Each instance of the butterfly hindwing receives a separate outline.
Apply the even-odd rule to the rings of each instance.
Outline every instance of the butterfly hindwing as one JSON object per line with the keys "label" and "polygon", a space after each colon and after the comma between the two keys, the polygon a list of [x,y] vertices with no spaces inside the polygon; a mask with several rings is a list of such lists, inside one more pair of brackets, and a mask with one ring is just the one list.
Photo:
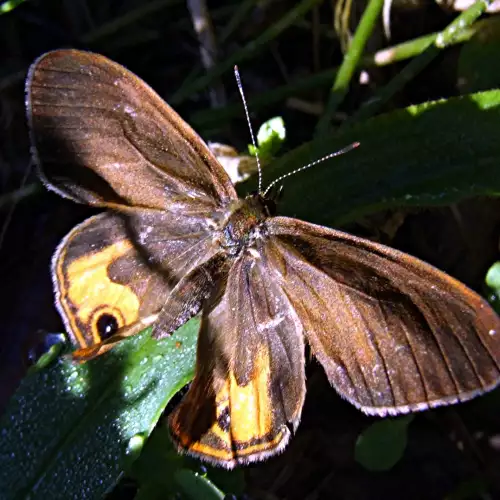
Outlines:
{"label": "butterfly hindwing", "polygon": [[204,310],[199,337],[195,378],[188,392],[179,406],[170,417],[171,434],[180,449],[229,468],[274,454],[286,445],[292,429],[298,425],[305,395],[304,354],[304,342],[296,316],[290,309],[290,305],[271,277],[273,271],[267,263],[265,254],[254,252],[237,259],[230,271],[226,283],[220,283],[222,290],[216,290]]}
{"label": "butterfly hindwing", "polygon": [[66,329],[80,350],[76,357],[92,357],[99,352],[100,345],[119,330],[128,330],[128,334],[132,333],[131,327],[138,326],[141,330],[154,321],[170,288],[168,281],[162,278],[161,274],[152,272],[128,237],[124,219],[119,215],[108,212],[90,218],[72,230],[61,243],[53,258],[53,272],[56,295],[56,303],[65,322]]}

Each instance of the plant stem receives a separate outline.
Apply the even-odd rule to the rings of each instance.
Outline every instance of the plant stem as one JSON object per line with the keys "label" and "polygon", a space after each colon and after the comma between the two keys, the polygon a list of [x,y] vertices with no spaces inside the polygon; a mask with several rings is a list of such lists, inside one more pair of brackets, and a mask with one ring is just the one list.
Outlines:
{"label": "plant stem", "polygon": [[[292,96],[325,86],[336,76],[339,68],[330,68],[319,73],[293,81],[286,85],[268,91],[255,96],[249,96],[248,101],[249,108],[254,112]],[[435,41],[439,34],[438,32],[421,37],[363,56],[361,60],[360,66],[364,67],[385,66],[420,55]],[[204,129],[217,125],[221,126],[227,120],[241,115],[241,103],[237,102],[216,110],[208,109],[193,113],[190,117],[190,123],[198,129]],[[491,17],[477,22],[458,33],[449,45],[467,42],[476,34],[487,29],[500,29],[500,17]]]}
{"label": "plant stem", "polygon": [[362,16],[351,43],[337,74],[333,85],[331,89],[330,96],[325,110],[316,127],[316,136],[320,136],[326,133],[330,127],[331,119],[346,95],[354,72],[359,63],[367,41],[371,34],[374,28],[383,6],[384,0],[370,0]]}
{"label": "plant stem", "polygon": [[404,69],[384,87],[377,92],[373,97],[342,125],[343,127],[351,125],[354,122],[365,120],[376,113],[398,92],[411,80],[417,75],[445,48],[464,39],[464,32],[467,32],[476,19],[488,8],[489,2],[485,0],[478,0],[475,4],[461,14],[446,28],[431,39],[427,40],[429,44],[421,54],[410,62]]}
{"label": "plant stem", "polygon": [[36,193],[42,192],[42,185],[38,182],[34,182],[23,186],[11,192],[4,194],[0,196],[0,212],[11,207],[11,206],[20,202]]}
{"label": "plant stem", "polygon": [[[299,79],[281,87],[264,92],[248,99],[248,106],[253,112],[285,99],[290,96],[294,96],[302,92],[324,86],[331,82],[337,71],[336,67],[322,72],[311,75],[310,77]],[[223,122],[237,116],[242,116],[243,110],[241,102],[238,102],[216,110],[210,109],[203,110],[192,114],[189,120],[190,124],[198,128],[202,128]]]}
{"label": "plant stem", "polygon": [[[252,7],[256,4],[257,0],[243,0],[237,7],[235,11],[225,27],[222,30],[220,35],[217,40],[219,46],[222,46],[236,31],[246,19]],[[180,86],[182,88],[191,84],[195,79],[199,78],[202,71],[202,66],[198,62]]]}

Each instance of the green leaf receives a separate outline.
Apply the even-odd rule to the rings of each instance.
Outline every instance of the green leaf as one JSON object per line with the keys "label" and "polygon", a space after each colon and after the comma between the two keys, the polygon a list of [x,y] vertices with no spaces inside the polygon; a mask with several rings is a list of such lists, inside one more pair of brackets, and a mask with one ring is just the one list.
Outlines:
{"label": "green leaf", "polygon": [[[49,333],[44,335],[41,340],[43,348],[46,350],[36,361],[34,365],[30,366],[27,373],[34,373],[43,370],[53,363],[65,349],[66,345],[66,337],[62,334],[57,334]],[[33,352],[33,359],[36,355],[36,352]],[[36,351],[35,347],[34,351]]]}
{"label": "green leaf", "polygon": [[7,0],[9,1],[0,2],[0,15],[3,14],[10,12],[20,5],[26,1],[27,0]]}
{"label": "green leaf", "polygon": [[[500,195],[500,143],[497,136],[500,129],[500,91],[496,90],[451,99],[421,104],[380,116],[341,131],[328,138],[301,146],[266,168],[264,178],[264,187],[277,177],[357,141],[362,144],[356,150],[324,162],[284,180],[284,196],[278,208],[280,213],[331,226],[351,222],[365,215],[389,208],[450,204],[475,195]],[[238,185],[238,190],[244,194],[255,189],[255,180]]]}
{"label": "green leaf", "polygon": [[485,478],[477,477],[478,478],[467,479],[462,481],[458,485],[450,494],[446,495],[445,500],[473,500],[483,498],[490,498],[490,484]]}
{"label": "green leaf", "polygon": [[286,131],[284,122],[281,117],[274,117],[262,124],[259,129],[257,136],[257,142],[258,146],[257,150],[252,144],[248,146],[250,154],[254,155],[259,154],[261,160],[265,161],[275,156],[281,147],[286,137]]}
{"label": "green leaf", "polygon": [[122,471],[138,454],[143,439],[149,435],[170,398],[192,378],[198,325],[198,320],[192,320],[176,332],[175,336],[160,342],[152,340],[146,332],[120,343],[110,354],[79,366],[62,358],[50,367],[25,378],[9,404],[6,413],[0,422],[2,445],[0,456],[0,490],[5,498],[13,499],[30,498],[97,498],[113,487]]}
{"label": "green leaf", "polygon": [[495,262],[490,268],[487,273],[485,280],[487,285],[491,288],[498,294],[500,295],[500,262]]}
{"label": "green leaf", "polygon": [[187,456],[178,454],[169,438],[166,426],[160,426],[152,434],[139,458],[132,466],[130,473],[139,485],[139,492],[134,500],[161,500],[175,494],[187,499],[220,498],[224,496],[221,491],[233,494],[242,494],[244,486],[243,470],[228,471],[203,465],[197,460]]}
{"label": "green leaf", "polygon": [[177,471],[176,476],[176,480],[184,493],[185,497],[191,500],[222,500],[225,496],[223,492],[221,491],[205,477],[188,469],[182,469]]}
{"label": "green leaf", "polygon": [[485,283],[488,289],[488,299],[491,304],[496,311],[500,314],[500,262],[495,262],[490,268],[487,273],[485,279]]}
{"label": "green leaf", "polygon": [[413,415],[394,418],[388,418],[376,422],[370,426],[358,437],[355,448],[355,460],[368,470],[375,471],[384,471],[393,467],[402,458],[407,442],[407,434],[408,426],[413,419]]}

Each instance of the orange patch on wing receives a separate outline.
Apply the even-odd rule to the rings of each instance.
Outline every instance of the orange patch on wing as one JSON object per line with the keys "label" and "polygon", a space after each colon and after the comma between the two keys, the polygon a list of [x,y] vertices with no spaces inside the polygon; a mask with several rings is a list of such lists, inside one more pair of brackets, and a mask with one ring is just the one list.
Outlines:
{"label": "orange patch on wing", "polygon": [[[273,428],[273,403],[271,399],[269,390],[271,371],[269,356],[267,350],[261,350],[258,354],[254,364],[254,368],[250,382],[244,386],[239,386],[232,371],[215,397],[216,418],[210,428],[200,440],[194,441],[188,434],[181,431],[182,425],[174,419],[172,429],[180,445],[195,454],[204,456],[227,463],[233,462],[239,457],[246,457],[275,449],[280,444],[286,431],[282,428],[278,430]],[[227,414],[228,428],[224,429],[220,426]]]}
{"label": "orange patch on wing", "polygon": [[229,448],[216,448],[208,444],[203,443],[200,441],[195,442],[191,443],[186,449],[190,450],[188,451],[197,455],[203,455],[213,459],[217,459],[225,462],[229,462],[234,459],[234,455],[233,451]]}
{"label": "orange patch on wing", "polygon": [[[57,277],[60,284],[68,282],[68,286],[65,290],[61,284],[61,303],[71,326],[71,330],[81,347],[87,347],[88,343],[77,325],[77,319],[88,325],[96,312],[112,314],[117,320],[120,327],[132,324],[138,317],[140,303],[138,298],[129,287],[111,281],[108,275],[108,267],[116,259],[122,256],[132,248],[132,242],[124,240],[109,246],[97,253],[81,257],[73,261],[65,269],[61,266],[65,259],[63,253],[59,258],[57,268]],[[92,328],[93,343],[100,343],[101,339],[96,328]],[[73,309],[78,311],[78,318],[74,317]]]}
{"label": "orange patch on wing", "polygon": [[260,350],[254,363],[254,369],[249,383],[245,386],[239,386],[232,372],[222,391],[216,396],[229,400],[229,407],[231,419],[230,423],[232,438],[238,442],[243,443],[263,437],[272,431],[272,403],[269,389],[271,373],[269,355],[267,350]]}

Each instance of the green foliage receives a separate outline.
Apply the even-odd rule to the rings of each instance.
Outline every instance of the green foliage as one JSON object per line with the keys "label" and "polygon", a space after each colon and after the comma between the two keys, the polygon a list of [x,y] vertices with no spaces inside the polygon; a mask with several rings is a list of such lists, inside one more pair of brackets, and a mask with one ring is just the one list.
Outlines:
{"label": "green foliage", "polygon": [[[279,206],[279,213],[330,226],[351,222],[371,213],[390,208],[445,205],[478,195],[498,195],[500,191],[500,143],[497,139],[500,122],[500,91],[494,90],[450,99],[424,103],[379,116],[339,131],[331,136],[305,144],[288,153],[264,170],[264,187],[273,179],[357,141],[362,144],[356,150],[323,162],[305,172],[291,176],[284,181],[284,196]],[[243,194],[255,189],[255,178],[238,185],[239,192]]]}
{"label": "green foliage", "polygon": [[28,373],[34,373],[43,370],[53,363],[57,358],[64,351],[65,347],[65,336],[62,334],[51,334],[52,337],[56,337],[57,341],[50,346],[39,358],[34,365],[29,368]]}
{"label": "green foliage", "polygon": [[394,418],[388,418],[375,422],[359,435],[356,443],[355,452],[355,460],[369,471],[383,471],[391,469],[402,457],[407,443],[407,439],[408,427],[413,419],[413,415]]}
{"label": "green foliage", "polygon": [[8,1],[1,2],[0,5],[0,15],[5,14],[12,11],[13,10],[21,4],[27,0],[6,0]]}
{"label": "green foliage", "polygon": [[252,145],[247,146],[251,155],[256,156],[257,153],[262,162],[266,162],[273,158],[278,152],[286,138],[286,131],[284,122],[281,117],[275,117],[270,119],[260,126],[257,136],[257,149]]}
{"label": "green foliage", "polygon": [[458,63],[457,73],[459,87],[462,93],[468,93],[486,90],[500,86],[500,66],[498,63],[498,56],[500,49],[500,19],[497,18],[495,23],[492,23],[479,32],[466,44],[461,48]]}
{"label": "green foliage", "polygon": [[488,300],[492,305],[495,310],[500,314],[500,262],[495,262],[490,268],[486,274],[485,283],[488,289]]}
{"label": "green foliage", "polygon": [[138,460],[134,463],[130,471],[130,475],[139,482],[139,490],[135,500],[152,500],[169,498],[177,493],[187,500],[208,499],[222,499],[224,495],[219,487],[226,493],[237,494],[242,493],[244,484],[243,474],[241,470],[231,472],[202,466],[198,461],[178,454],[169,438],[166,427],[162,425],[155,429]]}
{"label": "green foliage", "polygon": [[491,288],[498,294],[500,294],[500,262],[495,262],[490,268],[486,276],[486,284]]}
{"label": "green foliage", "polygon": [[462,481],[444,500],[475,500],[481,498],[487,498],[491,497],[489,490],[489,483],[480,477]]}
{"label": "green foliage", "polygon": [[159,342],[149,339],[149,331],[124,341],[109,354],[78,366],[63,357],[48,367],[26,377],[11,400],[0,424],[2,439],[2,452],[0,456],[0,490],[5,498],[59,498],[62,491],[65,498],[95,498],[101,496],[115,484],[122,471],[140,451],[142,440],[150,434],[171,397],[192,378],[198,325],[198,320],[192,320],[178,330],[173,337]]}

